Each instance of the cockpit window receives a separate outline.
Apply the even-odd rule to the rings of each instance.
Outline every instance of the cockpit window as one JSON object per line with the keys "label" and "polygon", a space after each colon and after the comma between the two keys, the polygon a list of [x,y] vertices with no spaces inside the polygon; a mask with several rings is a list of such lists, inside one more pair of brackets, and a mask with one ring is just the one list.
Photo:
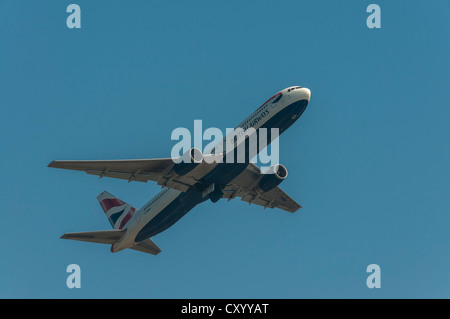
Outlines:
{"label": "cockpit window", "polygon": [[292,91],[296,89],[303,88],[301,86],[298,86],[294,87],[290,88],[289,87],[288,92]]}
{"label": "cockpit window", "polygon": [[280,94],[272,103],[272,104],[276,103],[282,98],[282,94]]}

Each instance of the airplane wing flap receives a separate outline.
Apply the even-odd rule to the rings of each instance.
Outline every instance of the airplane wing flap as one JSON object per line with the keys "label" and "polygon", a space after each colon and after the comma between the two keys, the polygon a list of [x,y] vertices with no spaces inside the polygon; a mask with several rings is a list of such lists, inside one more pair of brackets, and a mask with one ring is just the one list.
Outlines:
{"label": "airplane wing flap", "polygon": [[[105,170],[94,170],[90,169],[85,171],[86,173],[90,175],[94,175],[103,177],[107,177],[127,180],[132,181],[147,182],[150,178],[150,173],[142,172],[144,173],[138,173],[130,171],[113,171],[109,170],[105,172]],[[159,174],[155,174],[152,176],[156,181],[158,177],[157,175]]]}
{"label": "airplane wing flap", "polygon": [[277,207],[281,209],[292,213],[298,210],[301,206],[283,191],[280,187],[276,187],[270,191],[263,194],[262,194],[261,198],[262,200],[267,202],[272,206]]}
{"label": "airplane wing flap", "polygon": [[265,208],[278,208],[292,213],[302,207],[289,196],[280,188],[276,187],[270,191],[262,194],[258,194],[255,192],[245,191],[241,191],[237,194],[233,194],[233,189],[225,189],[224,198],[231,199],[235,197],[241,197],[241,200],[249,203],[262,206]]}

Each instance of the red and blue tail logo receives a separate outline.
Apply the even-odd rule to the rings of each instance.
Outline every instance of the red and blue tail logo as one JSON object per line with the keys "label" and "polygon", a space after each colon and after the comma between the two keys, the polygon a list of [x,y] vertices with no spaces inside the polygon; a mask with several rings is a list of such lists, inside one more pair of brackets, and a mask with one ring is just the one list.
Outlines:
{"label": "red and blue tail logo", "polygon": [[135,213],[135,208],[119,199],[108,192],[104,191],[97,198],[113,228],[116,229],[122,229],[127,223]]}

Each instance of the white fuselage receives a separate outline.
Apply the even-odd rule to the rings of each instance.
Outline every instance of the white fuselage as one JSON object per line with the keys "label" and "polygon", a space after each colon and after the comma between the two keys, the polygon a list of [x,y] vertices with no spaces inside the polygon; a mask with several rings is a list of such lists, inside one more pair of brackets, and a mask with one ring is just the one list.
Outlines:
{"label": "white fuselage", "polygon": [[[182,192],[174,189],[165,188],[137,211],[126,225],[124,234],[119,241],[114,244],[111,250],[115,252],[132,246],[136,244],[135,239],[137,235],[141,230],[170,204],[178,198]],[[310,99],[310,90],[306,88],[293,87],[282,90],[273,96],[254,112],[237,126],[245,131],[249,128],[253,128],[257,130],[263,126],[289,105],[298,101]],[[198,176],[204,176],[209,173],[217,167],[218,163],[214,162],[209,165],[199,165],[193,170],[202,170],[196,172]],[[214,148],[217,150],[224,150],[225,138],[218,142]],[[245,141],[245,134],[237,136],[236,146]]]}

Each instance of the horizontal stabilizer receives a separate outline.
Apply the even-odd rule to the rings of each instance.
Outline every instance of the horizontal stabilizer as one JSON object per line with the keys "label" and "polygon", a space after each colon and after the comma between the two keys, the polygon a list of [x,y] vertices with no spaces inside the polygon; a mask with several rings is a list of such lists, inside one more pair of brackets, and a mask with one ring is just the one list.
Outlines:
{"label": "horizontal stabilizer", "polygon": [[129,248],[131,249],[147,253],[155,255],[159,254],[161,251],[161,250],[151,239],[147,239],[143,241],[142,241],[135,245]]}
{"label": "horizontal stabilizer", "polygon": [[112,244],[120,239],[123,234],[126,231],[124,230],[115,229],[113,230],[97,231],[87,232],[67,233],[60,237],[63,239],[67,239],[81,241],[97,243],[108,244]]}

